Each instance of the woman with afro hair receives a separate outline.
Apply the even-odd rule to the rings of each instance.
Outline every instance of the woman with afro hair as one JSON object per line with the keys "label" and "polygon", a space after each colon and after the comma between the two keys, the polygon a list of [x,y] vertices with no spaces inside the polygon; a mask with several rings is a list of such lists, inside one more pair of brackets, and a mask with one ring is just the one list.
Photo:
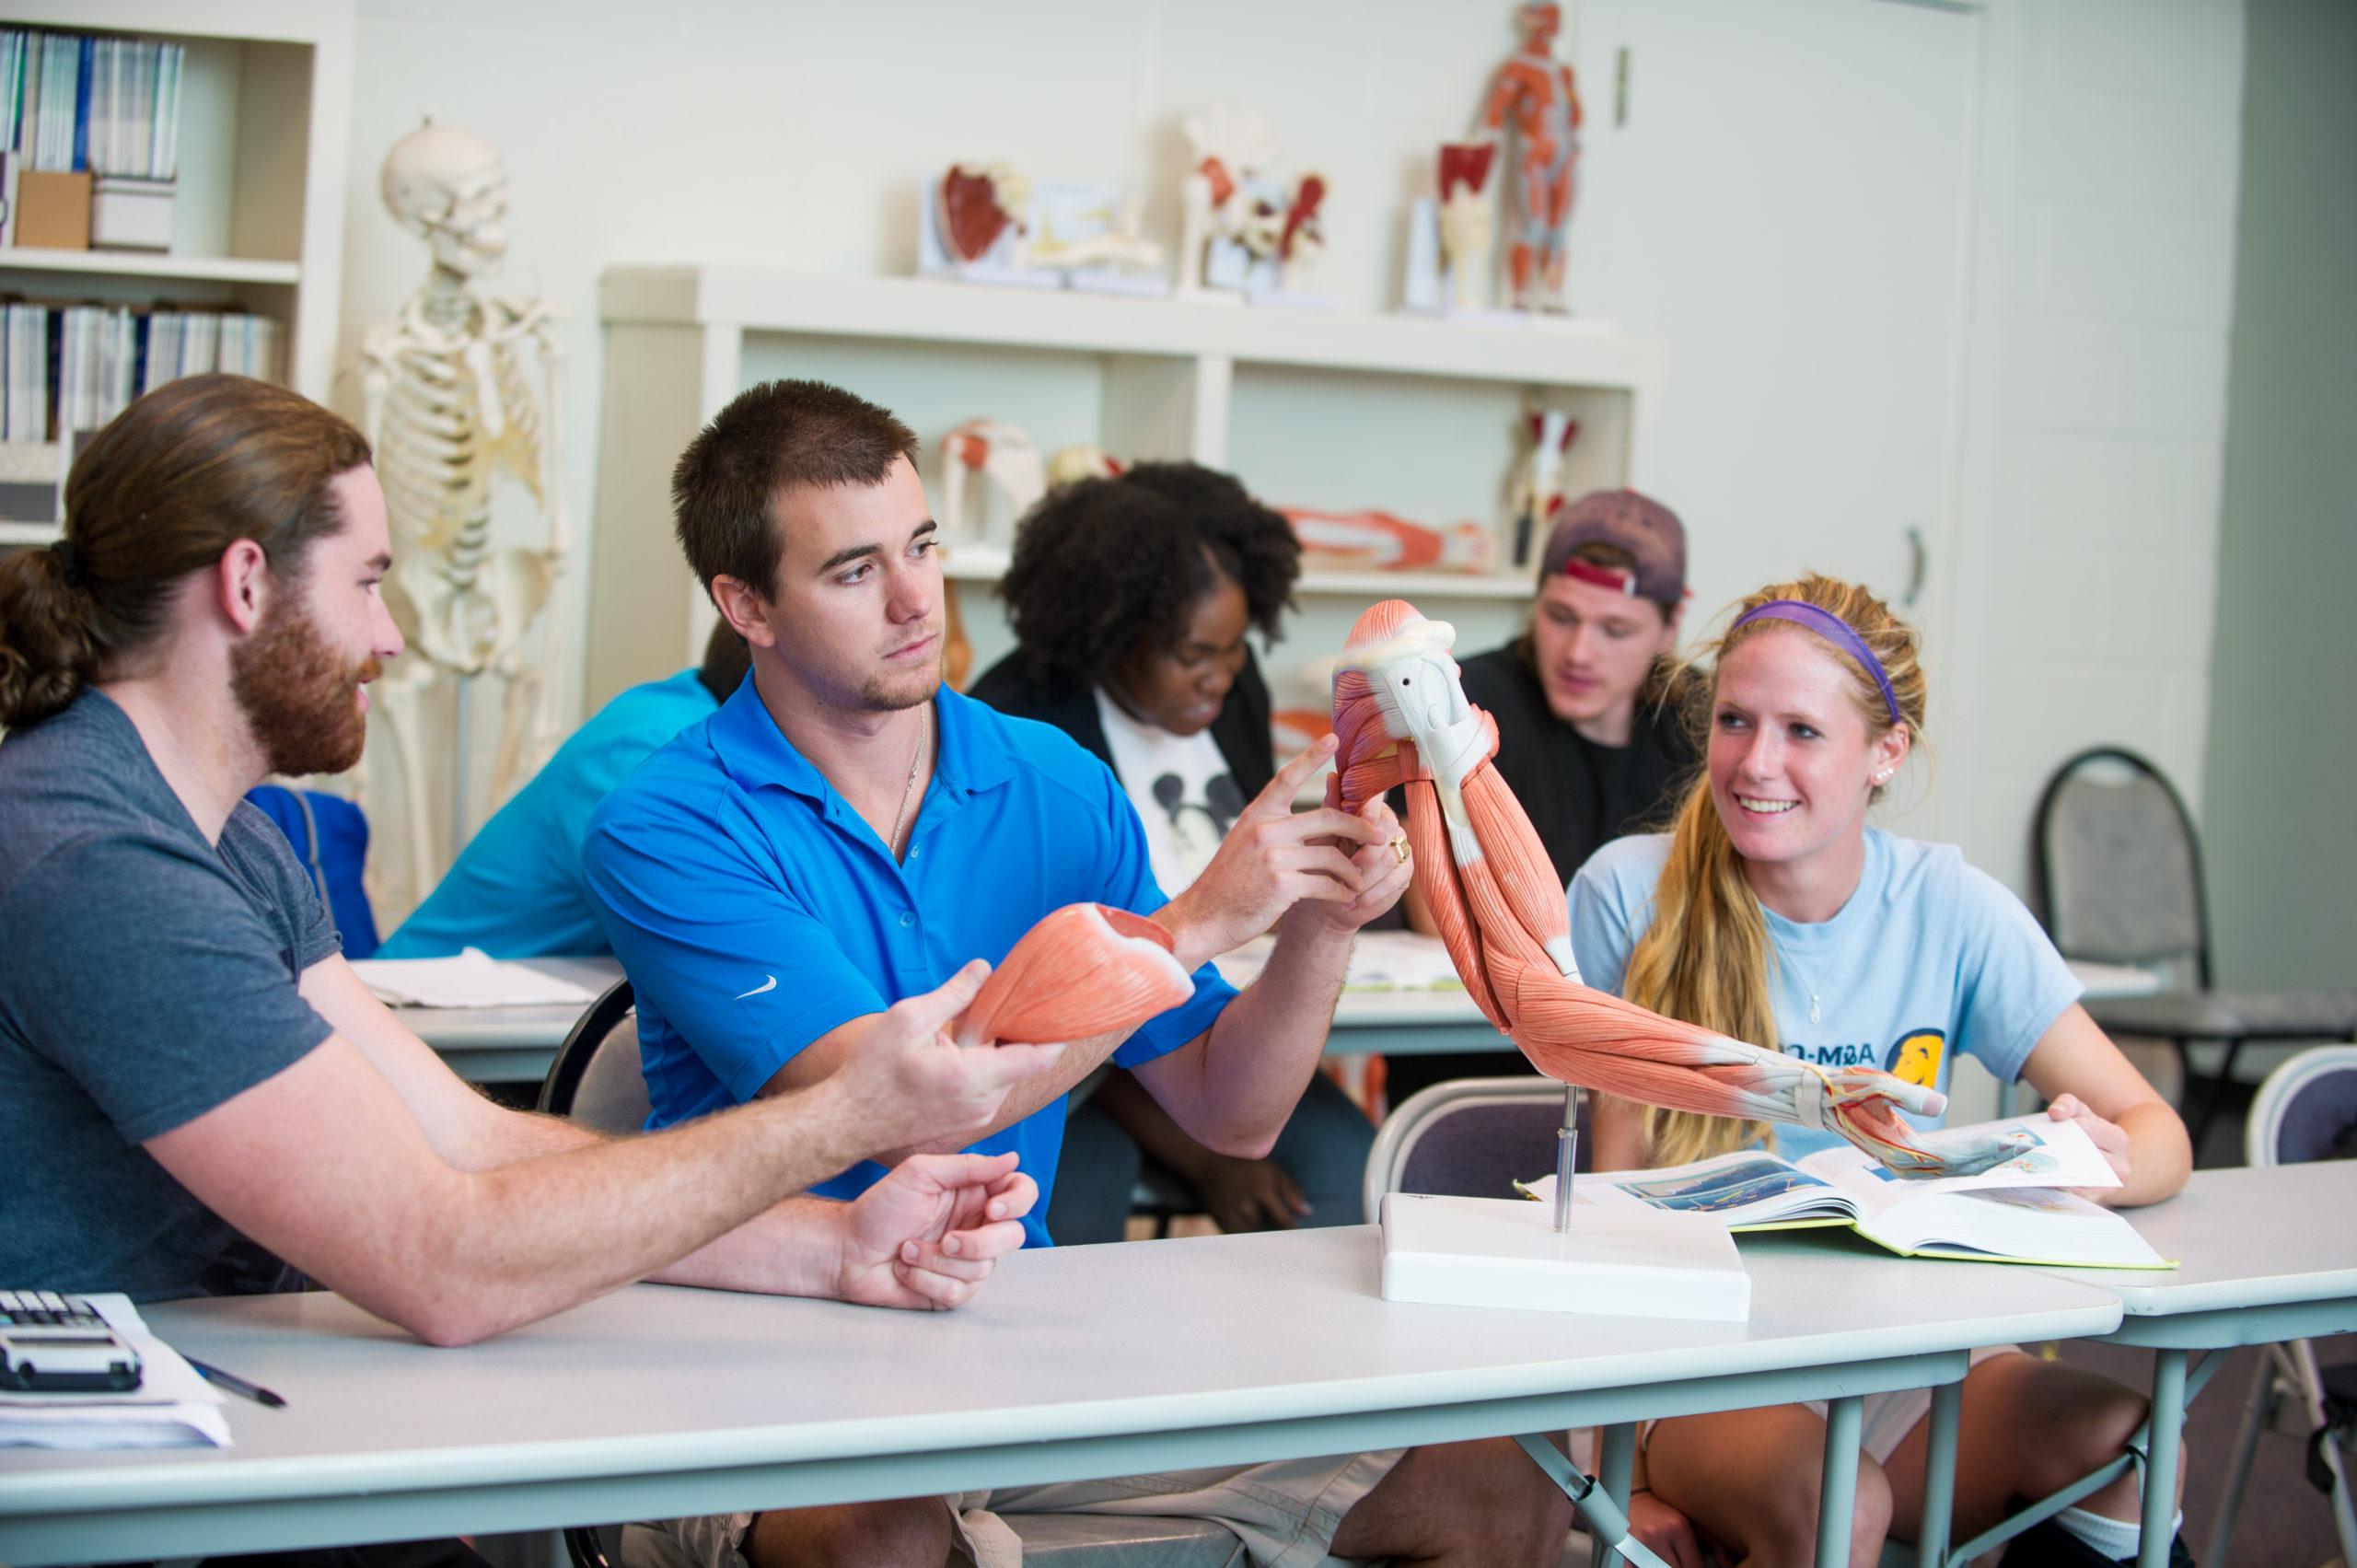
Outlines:
{"label": "woman with afro hair", "polygon": [[[1111,767],[1144,824],[1154,873],[1166,894],[1175,894],[1204,869],[1231,824],[1275,774],[1269,694],[1246,638],[1251,629],[1275,641],[1299,570],[1299,544],[1283,517],[1252,498],[1233,477],[1192,463],[1140,463],[1117,477],[1085,480],[1052,493],[1023,520],[1001,588],[1017,647],[981,677],[970,693],[1005,714],[1053,724]],[[1225,1157],[1193,1143],[1127,1074],[1115,1070],[1076,1091],[1047,1225],[1059,1244],[1121,1239],[1132,1191],[1141,1176],[1233,1231],[1362,1223],[1360,1184],[1373,1131],[1331,1079],[1317,1074],[1267,1160]]]}

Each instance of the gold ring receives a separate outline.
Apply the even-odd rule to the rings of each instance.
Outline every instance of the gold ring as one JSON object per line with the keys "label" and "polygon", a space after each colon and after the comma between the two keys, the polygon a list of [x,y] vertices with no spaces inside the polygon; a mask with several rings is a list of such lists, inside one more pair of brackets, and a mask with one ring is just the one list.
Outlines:
{"label": "gold ring", "polygon": [[1395,835],[1389,842],[1389,845],[1399,864],[1406,864],[1410,858],[1409,843],[1403,835]]}

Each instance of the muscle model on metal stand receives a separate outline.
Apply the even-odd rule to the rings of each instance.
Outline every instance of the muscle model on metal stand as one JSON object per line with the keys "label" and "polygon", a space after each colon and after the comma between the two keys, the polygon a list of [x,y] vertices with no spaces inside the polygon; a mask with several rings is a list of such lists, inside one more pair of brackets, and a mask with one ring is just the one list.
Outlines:
{"label": "muscle model on metal stand", "polygon": [[1553,45],[1562,25],[1561,6],[1550,0],[1535,0],[1519,7],[1517,20],[1523,35],[1521,47],[1499,67],[1481,115],[1481,125],[1493,136],[1510,129],[1515,144],[1507,180],[1514,229],[1507,258],[1513,305],[1517,308],[1564,310],[1565,232],[1573,193],[1573,174],[1583,114],[1570,67],[1554,57]]}
{"label": "muscle model on metal stand", "polygon": [[1490,761],[1498,743],[1494,721],[1465,699],[1451,650],[1455,631],[1397,599],[1376,604],[1354,625],[1334,680],[1333,726],[1341,745],[1328,801],[1351,810],[1404,781],[1415,881],[1469,993],[1482,1011],[1548,1076],[1640,1102],[1708,1114],[1818,1127],[1836,1132],[1902,1173],[1970,1175],[2018,1152],[2009,1146],[1927,1149],[1897,1110],[1935,1115],[1945,1104],[1940,1093],[1871,1068],[1830,1069],[1669,1019],[1583,984],[1573,955],[1563,887],[1522,808]]}
{"label": "muscle model on metal stand", "polygon": [[[562,494],[554,397],[545,412],[524,370],[528,353],[552,391],[561,359],[555,307],[547,301],[508,302],[478,292],[476,279],[493,271],[505,251],[506,174],[495,148],[467,131],[429,123],[395,143],[382,168],[382,197],[396,221],[426,242],[432,263],[426,281],[391,322],[369,330],[362,351],[367,427],[397,547],[384,593],[412,656],[386,684],[385,720],[396,742],[404,785],[412,892],[432,886],[424,793],[420,704],[426,688],[447,675],[457,691],[449,851],[454,855],[467,834],[468,688],[478,676],[496,675],[505,685],[504,718],[490,787],[494,802],[554,745],[556,685],[540,673],[562,668],[563,617],[554,615],[538,661],[524,660],[521,639],[552,598],[571,541]],[[535,548],[492,549],[493,480],[503,473],[524,487],[546,520],[545,542]]]}

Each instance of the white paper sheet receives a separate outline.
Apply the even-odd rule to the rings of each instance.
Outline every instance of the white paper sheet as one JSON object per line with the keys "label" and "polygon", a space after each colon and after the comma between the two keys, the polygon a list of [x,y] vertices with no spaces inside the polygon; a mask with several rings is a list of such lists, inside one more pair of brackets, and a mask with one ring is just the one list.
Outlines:
{"label": "white paper sheet", "polygon": [[456,957],[428,959],[356,960],[351,966],[377,998],[390,1005],[466,1008],[568,1004],[585,1005],[595,1000],[596,993],[523,962],[494,960],[477,949],[468,948]]}

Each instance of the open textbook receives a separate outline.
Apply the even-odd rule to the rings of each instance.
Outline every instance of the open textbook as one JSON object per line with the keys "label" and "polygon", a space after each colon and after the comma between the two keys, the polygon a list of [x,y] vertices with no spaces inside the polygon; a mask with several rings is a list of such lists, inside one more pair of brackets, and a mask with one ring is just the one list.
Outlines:
{"label": "open textbook", "polygon": [[[1796,1164],[1766,1151],[1745,1151],[1662,1169],[1582,1175],[1574,1186],[1574,1205],[1648,1206],[1668,1212],[1713,1214],[1736,1232],[1848,1225],[1879,1245],[1907,1256],[2120,1268],[2171,1268],[2119,1214],[2061,1188],[2114,1188],[2120,1183],[2107,1160],[2077,1124],[2031,1116],[1924,1133],[1926,1145],[1991,1144],[2017,1150],[1976,1175],[1944,1178],[1920,1177],[1887,1169],[1860,1149],[1845,1145],[1810,1155]],[[1552,1176],[1517,1186],[1529,1196],[1552,1202]]]}

